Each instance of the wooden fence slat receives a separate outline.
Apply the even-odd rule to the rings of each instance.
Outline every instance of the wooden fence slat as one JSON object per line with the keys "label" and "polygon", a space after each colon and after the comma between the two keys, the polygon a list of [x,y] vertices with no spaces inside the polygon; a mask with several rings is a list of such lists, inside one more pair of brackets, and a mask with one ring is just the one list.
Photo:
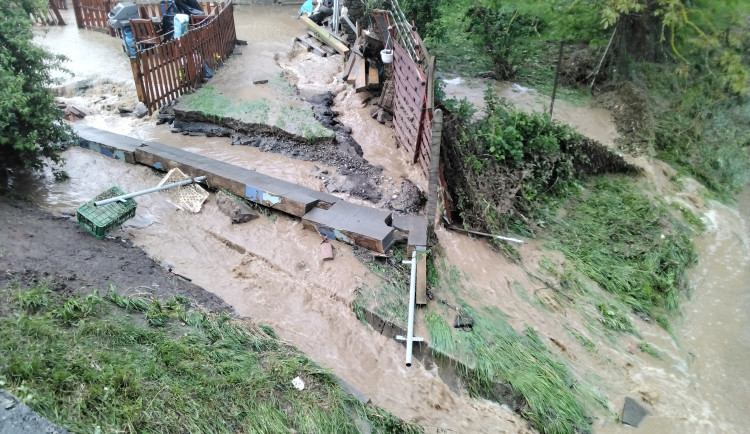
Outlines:
{"label": "wooden fence slat", "polygon": [[[137,52],[135,60],[131,62],[136,88],[140,85],[139,98],[149,109],[149,114],[179,96],[194,89],[202,80],[205,75],[204,63],[212,70],[231,53],[236,39],[236,31],[234,26],[233,5],[230,1],[225,5],[216,3],[212,10],[210,3],[202,6],[217,13],[215,18],[198,27],[191,28],[187,33],[177,40],[173,40],[144,51]],[[155,15],[161,11],[147,7],[139,10]],[[103,0],[74,0],[85,2],[94,2]]]}

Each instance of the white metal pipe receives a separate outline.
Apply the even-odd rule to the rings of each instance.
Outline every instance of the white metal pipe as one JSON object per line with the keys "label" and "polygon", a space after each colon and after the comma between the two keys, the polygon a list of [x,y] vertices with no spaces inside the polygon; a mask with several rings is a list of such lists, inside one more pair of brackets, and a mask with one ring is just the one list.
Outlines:
{"label": "white metal pipe", "polygon": [[415,249],[412,254],[411,265],[410,290],[409,297],[409,305],[408,318],[406,342],[406,366],[410,367],[412,363],[412,354],[414,337],[413,333],[414,323],[414,315],[416,291],[417,250]]}
{"label": "white metal pipe", "polygon": [[123,195],[94,202],[94,206],[100,206],[115,202],[122,201],[138,196],[164,190],[175,187],[187,185],[203,181],[207,179],[206,175],[200,177],[194,178],[157,187]]}

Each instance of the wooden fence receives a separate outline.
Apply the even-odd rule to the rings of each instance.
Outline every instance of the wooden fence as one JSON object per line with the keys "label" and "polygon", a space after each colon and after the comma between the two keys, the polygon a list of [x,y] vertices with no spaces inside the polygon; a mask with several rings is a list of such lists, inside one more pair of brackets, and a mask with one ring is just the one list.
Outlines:
{"label": "wooden fence", "polygon": [[420,43],[419,47],[421,63],[416,63],[403,47],[396,40],[394,44],[394,58],[393,62],[395,86],[394,107],[394,126],[395,134],[398,144],[406,149],[412,157],[412,164],[418,164],[424,173],[428,173],[430,165],[431,134],[432,126],[434,82],[434,58],[429,55]]}
{"label": "wooden fence", "polygon": [[[108,14],[120,2],[109,0],[72,0],[72,4],[75,14],[76,21],[78,28],[101,31],[108,33],[112,36],[116,36],[115,31],[108,24]],[[140,18],[146,19],[163,16],[160,3],[144,2],[137,2]],[[199,2],[203,10],[207,14],[217,14],[225,7],[225,3],[211,2]],[[59,0],[64,3],[65,0]]]}
{"label": "wooden fence", "polygon": [[96,30],[106,32],[115,37],[115,31],[108,24],[108,14],[117,3],[109,0],[72,0],[72,4],[78,28],[84,28],[90,30]]}
{"label": "wooden fence", "polygon": [[232,3],[230,2],[212,19],[206,20],[204,24],[190,30],[181,37],[137,53],[131,60],[131,65],[139,100],[145,104],[151,114],[161,106],[192,90],[203,81],[206,66],[213,71],[219,62],[226,58],[232,51],[236,41],[236,35]]}
{"label": "wooden fence", "polygon": [[393,45],[394,55],[393,65],[395,90],[393,110],[394,116],[394,127],[397,143],[409,152],[413,164],[418,164],[426,175],[430,167],[432,119],[433,115],[434,77],[435,60],[427,51],[422,40],[412,26],[398,17],[403,15],[400,11],[375,10],[372,13],[381,41],[388,41],[389,46]]}

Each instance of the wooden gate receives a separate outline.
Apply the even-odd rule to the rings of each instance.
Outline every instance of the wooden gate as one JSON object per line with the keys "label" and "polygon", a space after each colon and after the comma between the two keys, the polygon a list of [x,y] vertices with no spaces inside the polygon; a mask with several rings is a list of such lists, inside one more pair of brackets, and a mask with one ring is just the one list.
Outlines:
{"label": "wooden gate", "polygon": [[181,37],[137,53],[131,60],[131,65],[139,100],[145,104],[151,114],[161,106],[194,89],[204,79],[206,66],[212,70],[232,52],[236,40],[233,5],[230,1],[213,19],[206,20],[204,24],[190,30]]}
{"label": "wooden gate", "polygon": [[72,3],[78,28],[82,28],[100,31],[108,33],[112,36],[115,36],[115,31],[108,24],[108,14],[117,3],[110,0],[72,0]]}

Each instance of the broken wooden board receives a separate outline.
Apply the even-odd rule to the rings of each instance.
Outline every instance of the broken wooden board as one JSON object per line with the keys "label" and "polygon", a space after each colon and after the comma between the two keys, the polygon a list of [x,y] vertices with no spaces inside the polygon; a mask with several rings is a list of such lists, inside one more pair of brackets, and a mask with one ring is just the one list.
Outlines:
{"label": "broken wooden board", "polygon": [[343,81],[347,81],[355,62],[357,56],[353,53],[350,53],[349,59],[348,59],[344,69],[341,75],[342,82]]}
{"label": "broken wooden board", "polygon": [[[354,54],[353,53],[354,60],[355,58],[354,63],[352,68],[349,74],[348,75],[346,80],[348,84],[355,84],[356,79],[358,70],[361,64],[364,69],[364,59],[360,58]],[[362,63],[359,62],[361,61]]]}
{"label": "broken wooden board", "polygon": [[305,16],[301,16],[300,19],[311,30],[317,35],[319,39],[323,41],[344,56],[348,55],[350,50],[347,46],[343,44],[333,37],[323,28],[314,23],[309,17]]}
{"label": "broken wooden board", "polygon": [[325,41],[320,41],[315,33],[311,31],[307,31],[308,35],[310,36],[312,41],[316,41],[320,43],[320,48],[321,48],[329,54],[327,55],[334,55],[338,53],[332,48],[325,43]]}
{"label": "broken wooden board", "polygon": [[308,49],[306,51],[312,51],[316,54],[322,57],[326,57],[328,53],[319,46],[314,43],[308,38],[304,36],[298,36],[294,39]]}
{"label": "broken wooden board", "polygon": [[365,91],[367,87],[366,69],[365,58],[358,58],[357,62],[357,68],[354,86],[357,93],[360,92]]}
{"label": "broken wooden board", "polygon": [[378,71],[376,66],[370,63],[368,70],[367,79],[367,85],[368,89],[371,89],[379,87],[379,76]]}
{"label": "broken wooden board", "polygon": [[417,252],[417,265],[416,288],[416,305],[426,305],[428,300],[426,287],[427,281],[427,257],[426,252]]}

